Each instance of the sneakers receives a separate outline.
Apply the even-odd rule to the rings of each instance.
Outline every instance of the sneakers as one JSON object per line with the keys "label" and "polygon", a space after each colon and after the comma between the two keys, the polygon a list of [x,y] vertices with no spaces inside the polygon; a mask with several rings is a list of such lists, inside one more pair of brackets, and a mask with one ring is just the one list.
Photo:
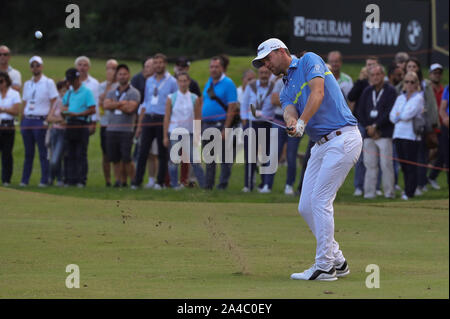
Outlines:
{"label": "sneakers", "polygon": [[437,182],[437,181],[432,179],[428,179],[428,181],[432,188],[436,190],[440,190],[441,188]]}
{"label": "sneakers", "polygon": [[22,181],[19,185],[19,187],[27,187],[27,184],[23,183]]}
{"label": "sneakers", "polygon": [[82,183],[78,183],[76,186],[78,187],[76,188],[83,188],[86,186]]}
{"label": "sneakers", "polygon": [[407,201],[409,199],[407,195],[403,193],[401,197],[401,199]]}
{"label": "sneakers", "polygon": [[336,277],[342,277],[347,276],[350,272],[348,265],[345,259],[344,262],[341,264],[335,266],[336,272]]}
{"label": "sneakers", "polygon": [[375,199],[376,197],[377,196],[369,195],[365,194],[364,197],[364,199]]}
{"label": "sneakers", "polygon": [[5,182],[3,184],[4,187],[8,187],[11,185],[9,183]]}
{"label": "sneakers", "polygon": [[259,193],[264,193],[262,194],[267,193],[271,193],[271,189],[269,188],[267,184],[265,185],[260,189],[258,189]]}
{"label": "sneakers", "polygon": [[184,185],[183,184],[179,184],[178,186],[173,187],[173,190],[178,191],[184,189]]}
{"label": "sneakers", "polygon": [[287,195],[294,195],[294,193],[293,189],[291,185],[285,185],[285,189],[284,194]]}
{"label": "sneakers", "polygon": [[248,187],[244,187],[242,190],[243,193],[247,193],[251,191],[250,190]]}
{"label": "sneakers", "polygon": [[383,194],[384,193],[380,190],[376,190],[376,196],[382,196]]}
{"label": "sneakers", "polygon": [[398,191],[402,191],[402,189],[397,183],[395,186],[395,190]]}
{"label": "sneakers", "polygon": [[291,279],[298,280],[309,280],[330,281],[334,281],[338,279],[336,270],[334,266],[328,271],[325,271],[317,268],[315,264],[312,267],[308,269],[301,273],[294,273],[291,275]]}
{"label": "sneakers", "polygon": [[153,187],[154,190],[161,190],[164,188],[159,184],[155,184]]}
{"label": "sneakers", "polygon": [[363,191],[361,189],[357,188],[356,188],[353,194],[353,196],[361,196],[363,195]]}
{"label": "sneakers", "polygon": [[414,196],[422,196],[423,194],[422,190],[418,187],[417,187],[415,191]]}
{"label": "sneakers", "polygon": [[43,183],[39,183],[38,186],[40,188],[44,188],[48,187],[48,185]]}
{"label": "sneakers", "polygon": [[149,178],[149,179],[148,183],[144,186],[146,189],[150,189],[154,187],[155,186],[155,182],[154,178]]}

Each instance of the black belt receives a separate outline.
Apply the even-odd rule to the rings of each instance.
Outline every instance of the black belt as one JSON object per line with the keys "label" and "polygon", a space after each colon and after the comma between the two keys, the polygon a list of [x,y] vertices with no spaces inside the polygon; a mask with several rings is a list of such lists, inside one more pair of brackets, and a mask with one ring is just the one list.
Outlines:
{"label": "black belt", "polygon": [[148,114],[146,112],[145,116],[147,117],[154,118],[159,118],[157,119],[161,118],[164,118],[164,115],[162,115],[154,113]]}
{"label": "black belt", "polygon": [[46,118],[46,116],[42,116],[30,115],[25,115],[25,119],[32,119],[41,120],[45,120]]}
{"label": "black belt", "polygon": [[0,120],[0,125],[3,126],[13,126],[14,124],[14,120]]}
{"label": "black belt", "polygon": [[78,119],[68,119],[67,122],[67,124],[72,125],[77,125],[81,124],[85,125],[89,124],[89,122],[84,120]]}

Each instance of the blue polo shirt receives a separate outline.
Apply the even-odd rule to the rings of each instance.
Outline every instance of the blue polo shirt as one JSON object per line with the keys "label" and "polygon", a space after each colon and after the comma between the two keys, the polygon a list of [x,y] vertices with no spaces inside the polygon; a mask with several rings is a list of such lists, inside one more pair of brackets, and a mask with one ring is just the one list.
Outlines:
{"label": "blue polo shirt", "polygon": [[445,88],[442,96],[442,100],[448,101],[447,102],[447,107],[446,112],[448,116],[449,114],[449,87],[448,84]]}
{"label": "blue polo shirt", "polygon": [[[87,88],[83,83],[76,91],[72,88],[67,91],[63,98],[63,105],[68,105],[68,112],[78,113],[83,112],[89,109],[89,107],[96,106],[96,101],[93,94],[91,90]],[[79,119],[86,120],[87,117],[79,117]]]}
{"label": "blue polo shirt", "polygon": [[302,114],[308,99],[311,92],[307,82],[316,77],[320,77],[324,78],[324,98],[318,110],[311,118],[306,127],[306,132],[310,137],[312,141],[317,141],[322,137],[340,128],[350,125],[357,125],[357,120],[352,114],[341,91],[338,83],[321,58],[315,53],[309,52],[299,59],[294,57],[289,67],[285,81],[285,85],[280,95],[280,99],[283,110],[290,104],[294,105],[300,115]]}
{"label": "blue polo shirt", "polygon": [[[203,94],[202,121],[210,122],[214,121],[225,120],[226,118],[226,112],[220,104],[214,100],[210,99],[210,98],[207,92],[209,88],[212,84],[212,78],[209,79],[205,86]],[[237,102],[237,91],[236,87],[234,83],[230,78],[223,75],[219,82],[214,85],[214,91],[217,97],[226,105]]]}
{"label": "blue polo shirt", "polygon": [[[176,80],[170,73],[166,72],[164,77],[158,81],[156,78],[156,74],[146,80],[144,100],[143,104],[145,108],[145,114],[152,114],[165,115],[165,107],[167,99],[169,94],[176,92],[178,88]],[[156,99],[152,98],[154,95],[156,92]]]}

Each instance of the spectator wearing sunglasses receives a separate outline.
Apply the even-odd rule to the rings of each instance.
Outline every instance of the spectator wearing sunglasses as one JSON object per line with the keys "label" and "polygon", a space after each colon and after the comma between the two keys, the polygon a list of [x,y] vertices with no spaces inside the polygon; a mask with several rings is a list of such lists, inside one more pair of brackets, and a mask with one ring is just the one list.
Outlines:
{"label": "spectator wearing sunglasses", "polygon": [[41,57],[37,56],[33,56],[29,61],[32,74],[32,78],[25,82],[23,92],[24,107],[23,118],[21,124],[21,132],[24,144],[25,154],[22,178],[20,186],[27,186],[31,177],[36,145],[38,148],[41,167],[41,178],[38,187],[46,187],[49,181],[49,164],[47,156],[47,149],[45,143],[45,139],[47,128],[46,119],[52,106],[58,98],[58,92],[54,81],[43,74],[43,61]]}
{"label": "spectator wearing sunglasses", "polygon": [[14,117],[18,115],[20,111],[21,98],[19,92],[11,88],[12,82],[7,72],[0,71],[0,147],[2,171],[1,176],[2,180],[2,184],[6,187],[10,185],[13,168],[13,156],[12,152],[13,148],[15,135],[14,122]]}
{"label": "spectator wearing sunglasses", "polygon": [[16,90],[20,92],[22,83],[21,78],[21,73],[17,70],[13,68],[9,65],[9,62],[11,55],[10,51],[8,47],[4,45],[0,45],[0,71],[7,72],[11,80],[11,87]]}
{"label": "spectator wearing sunglasses", "polygon": [[402,200],[407,200],[414,196],[418,184],[417,167],[410,162],[417,162],[420,141],[422,137],[415,132],[413,123],[413,119],[418,115],[423,112],[424,106],[424,100],[423,95],[420,91],[420,84],[418,76],[415,72],[407,72],[403,80],[404,88],[404,93],[398,96],[392,109],[389,116],[391,121],[394,125],[393,140],[397,151],[398,157],[401,161],[401,167],[403,172],[404,178],[405,189],[402,195]]}

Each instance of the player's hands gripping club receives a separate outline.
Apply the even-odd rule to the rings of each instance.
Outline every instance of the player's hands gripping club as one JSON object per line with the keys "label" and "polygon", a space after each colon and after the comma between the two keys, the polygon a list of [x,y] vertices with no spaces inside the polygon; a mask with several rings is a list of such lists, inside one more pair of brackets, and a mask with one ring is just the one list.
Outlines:
{"label": "player's hands gripping club", "polygon": [[304,134],[305,126],[306,126],[303,120],[300,119],[296,120],[294,119],[296,118],[290,118],[287,123],[287,134],[291,137],[300,137]]}

